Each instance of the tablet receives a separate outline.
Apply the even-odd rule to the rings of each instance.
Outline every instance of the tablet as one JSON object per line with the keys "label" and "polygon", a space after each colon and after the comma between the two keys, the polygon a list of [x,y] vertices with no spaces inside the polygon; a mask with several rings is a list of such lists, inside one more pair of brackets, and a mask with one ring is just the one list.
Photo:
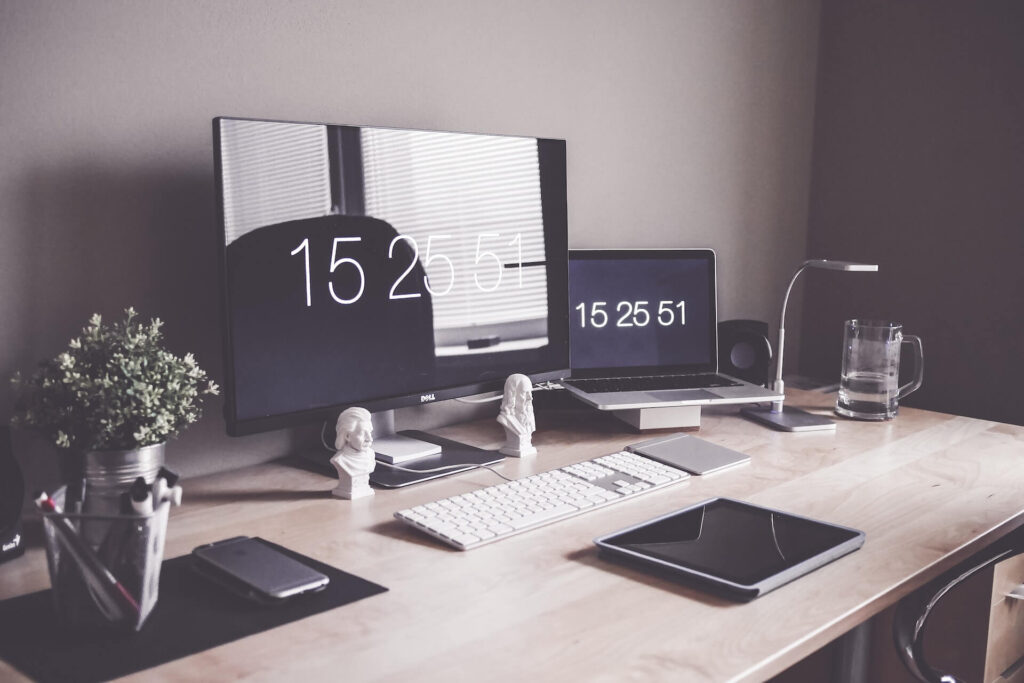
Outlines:
{"label": "tablet", "polygon": [[726,498],[714,498],[596,539],[595,544],[605,553],[669,571],[674,575],[735,598],[748,600],[759,596],[857,549],[863,545],[864,533],[854,529],[819,521]]}

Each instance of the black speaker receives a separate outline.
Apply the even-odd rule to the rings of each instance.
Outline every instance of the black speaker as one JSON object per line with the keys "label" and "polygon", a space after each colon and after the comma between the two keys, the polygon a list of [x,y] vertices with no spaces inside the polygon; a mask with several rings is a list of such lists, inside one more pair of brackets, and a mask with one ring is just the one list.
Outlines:
{"label": "black speaker", "polygon": [[10,428],[4,424],[0,429],[0,562],[20,555],[25,551],[21,530],[21,516],[25,493],[23,476],[13,453]]}
{"label": "black speaker", "polygon": [[772,358],[772,346],[768,339],[769,327],[767,323],[755,320],[740,320],[720,321],[718,330],[719,372],[759,385],[768,386],[770,379],[770,370]]}

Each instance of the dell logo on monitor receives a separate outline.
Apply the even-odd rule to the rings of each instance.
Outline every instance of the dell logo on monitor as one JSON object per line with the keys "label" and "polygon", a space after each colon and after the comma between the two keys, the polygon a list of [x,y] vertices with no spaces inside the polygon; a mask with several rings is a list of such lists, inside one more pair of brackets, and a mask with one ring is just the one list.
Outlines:
{"label": "dell logo on monitor", "polygon": [[421,403],[424,403],[437,400],[434,393],[427,394],[421,395],[420,399]]}

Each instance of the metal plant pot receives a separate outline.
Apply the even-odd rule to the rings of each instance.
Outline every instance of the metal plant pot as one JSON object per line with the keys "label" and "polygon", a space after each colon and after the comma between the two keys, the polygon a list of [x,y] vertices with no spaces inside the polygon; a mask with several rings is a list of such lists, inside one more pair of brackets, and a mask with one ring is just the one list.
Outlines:
{"label": "metal plant pot", "polygon": [[121,496],[139,476],[143,477],[147,483],[154,483],[158,472],[165,462],[165,442],[135,449],[86,451],[82,456],[82,475],[84,482],[84,493],[83,512],[89,514],[116,514],[120,512]]}

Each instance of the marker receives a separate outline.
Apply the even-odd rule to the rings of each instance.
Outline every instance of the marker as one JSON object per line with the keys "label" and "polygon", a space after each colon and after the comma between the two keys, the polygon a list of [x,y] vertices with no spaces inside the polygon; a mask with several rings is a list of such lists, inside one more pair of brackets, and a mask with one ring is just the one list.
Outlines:
{"label": "marker", "polygon": [[153,512],[154,502],[156,499],[155,491],[151,497],[150,487],[146,483],[144,478],[140,476],[133,483],[128,492],[129,503],[133,512],[138,515],[149,515]]}
{"label": "marker", "polygon": [[170,501],[175,505],[180,505],[182,496],[181,487],[176,485],[179,479],[179,475],[161,466],[153,485],[153,507],[157,508],[165,501]]}
{"label": "marker", "polygon": [[156,478],[165,480],[168,488],[173,488],[177,483],[179,479],[179,475],[161,466]]}
{"label": "marker", "polygon": [[71,522],[53,500],[44,492],[39,491],[34,496],[35,505],[44,513],[48,513],[58,536],[69,553],[78,564],[95,598],[102,603],[101,608],[115,620],[137,616],[140,611],[139,604],[98,558],[93,550],[84,542]]}

